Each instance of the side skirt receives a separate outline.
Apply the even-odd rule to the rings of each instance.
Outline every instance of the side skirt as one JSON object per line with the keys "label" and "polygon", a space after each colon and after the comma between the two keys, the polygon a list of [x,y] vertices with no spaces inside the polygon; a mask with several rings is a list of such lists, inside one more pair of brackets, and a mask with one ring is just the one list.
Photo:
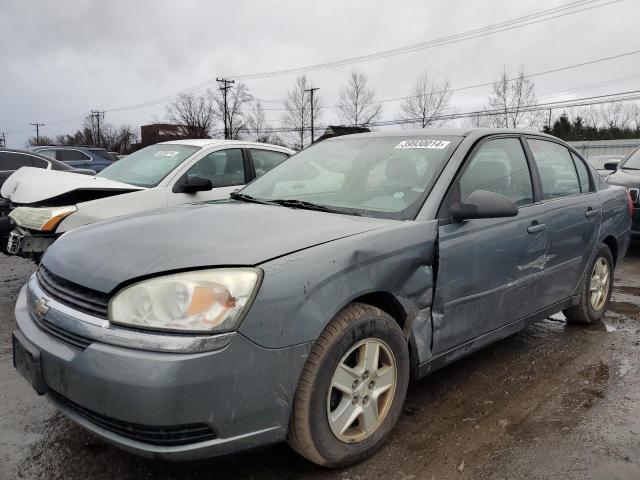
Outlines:
{"label": "side skirt", "polygon": [[440,354],[419,365],[417,369],[416,379],[419,379],[435,371],[488,345],[503,339],[514,334],[530,325],[543,320],[551,315],[577,304],[579,297],[574,296],[552,305],[527,317],[508,324],[504,326],[482,335],[468,342]]}

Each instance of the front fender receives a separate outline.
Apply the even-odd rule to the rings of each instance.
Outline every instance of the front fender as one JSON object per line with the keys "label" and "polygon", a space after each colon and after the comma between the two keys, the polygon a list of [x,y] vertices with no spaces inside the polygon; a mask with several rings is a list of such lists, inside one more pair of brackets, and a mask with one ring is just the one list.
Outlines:
{"label": "front fender", "polygon": [[[351,236],[287,255],[260,265],[264,272],[264,280],[254,303],[240,327],[240,332],[261,346],[272,348],[280,348],[315,340],[338,311],[355,299],[371,292],[388,292],[398,299],[408,314],[407,322],[412,322],[418,312],[426,310],[431,304],[434,281],[433,266],[438,224],[436,220],[424,222],[398,222],[392,226]],[[430,329],[430,322],[421,322],[422,328]]]}

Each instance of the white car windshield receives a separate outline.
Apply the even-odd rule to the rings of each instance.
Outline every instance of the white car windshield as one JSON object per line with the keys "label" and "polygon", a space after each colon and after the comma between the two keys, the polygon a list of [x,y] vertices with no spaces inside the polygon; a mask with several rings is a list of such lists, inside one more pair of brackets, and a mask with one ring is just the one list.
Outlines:
{"label": "white car windshield", "polygon": [[195,146],[172,144],[157,144],[142,149],[123,158],[101,171],[97,176],[142,187],[156,187],[171,171],[201,148]]}
{"label": "white car windshield", "polygon": [[453,136],[426,137],[407,136],[369,137],[338,138],[321,142],[298,153],[243,189],[240,193],[258,200],[307,202],[341,212],[376,217],[406,219],[415,216],[446,160],[461,139]]}

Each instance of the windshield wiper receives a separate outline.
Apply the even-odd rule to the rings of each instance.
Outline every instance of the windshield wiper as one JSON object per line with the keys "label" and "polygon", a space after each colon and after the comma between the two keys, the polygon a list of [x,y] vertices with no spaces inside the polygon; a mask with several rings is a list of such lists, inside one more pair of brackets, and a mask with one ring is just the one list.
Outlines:
{"label": "windshield wiper", "polygon": [[244,202],[251,203],[264,204],[268,205],[269,204],[273,204],[273,202],[268,201],[256,198],[249,195],[237,192],[234,192],[230,193],[230,198]]}
{"label": "windshield wiper", "polygon": [[350,212],[346,212],[335,209],[325,206],[302,200],[294,199],[273,199],[272,202],[286,207],[327,212],[332,213],[355,215],[360,216],[360,213]]}

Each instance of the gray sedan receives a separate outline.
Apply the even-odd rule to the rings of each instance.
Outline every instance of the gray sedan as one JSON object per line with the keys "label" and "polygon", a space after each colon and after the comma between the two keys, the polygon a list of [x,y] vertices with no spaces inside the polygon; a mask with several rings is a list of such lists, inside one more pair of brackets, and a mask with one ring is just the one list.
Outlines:
{"label": "gray sedan", "polygon": [[221,455],[285,440],[299,453],[316,464],[334,467],[360,462],[383,444],[399,418],[409,382],[561,310],[571,323],[585,324],[601,319],[611,296],[614,269],[627,250],[631,220],[626,189],[607,185],[574,149],[553,137],[523,131],[438,129],[360,134],[326,140],[299,153],[223,201],[187,205],[114,219],[70,231],[48,249],[38,270],[23,289],[15,307],[14,364],[35,389],[72,419],[111,443],[144,456],[161,459],[191,459]]}

